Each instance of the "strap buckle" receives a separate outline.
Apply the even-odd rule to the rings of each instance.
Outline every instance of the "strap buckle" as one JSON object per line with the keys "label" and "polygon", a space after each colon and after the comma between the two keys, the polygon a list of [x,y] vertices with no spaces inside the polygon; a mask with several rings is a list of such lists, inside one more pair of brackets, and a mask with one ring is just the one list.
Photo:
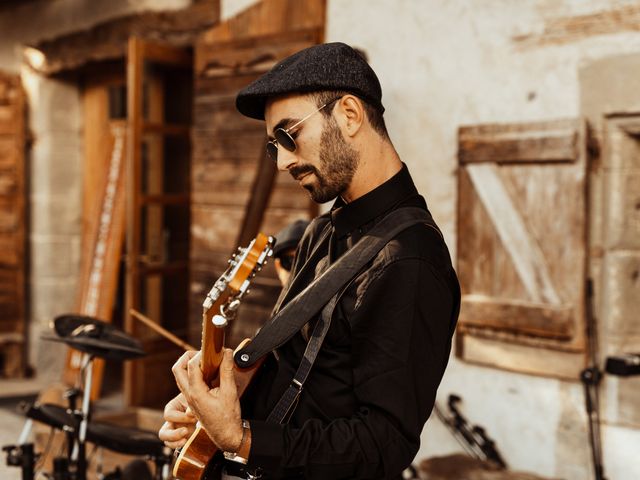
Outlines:
{"label": "strap buckle", "polygon": [[292,381],[291,386],[297,389],[299,394],[302,391],[303,387],[302,383],[301,383],[296,379],[294,378]]}

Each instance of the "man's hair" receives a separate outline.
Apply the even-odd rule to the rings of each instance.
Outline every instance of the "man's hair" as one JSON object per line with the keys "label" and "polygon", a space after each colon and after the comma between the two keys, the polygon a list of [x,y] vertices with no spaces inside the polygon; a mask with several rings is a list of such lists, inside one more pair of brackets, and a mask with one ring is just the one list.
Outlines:
{"label": "man's hair", "polygon": [[[363,104],[366,116],[373,129],[384,139],[389,139],[388,133],[383,116],[383,113],[371,104],[359,97],[358,97]],[[326,91],[322,91],[312,92],[309,94],[318,108],[338,98],[348,94],[355,95],[347,91],[337,91],[330,90]],[[329,117],[335,104],[335,103],[324,109],[321,112],[325,117]]]}

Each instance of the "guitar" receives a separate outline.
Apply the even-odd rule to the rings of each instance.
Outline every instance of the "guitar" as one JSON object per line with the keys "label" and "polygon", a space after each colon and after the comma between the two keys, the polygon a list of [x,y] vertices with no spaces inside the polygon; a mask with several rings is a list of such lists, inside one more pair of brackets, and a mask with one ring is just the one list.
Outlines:
{"label": "guitar", "polygon": [[[206,297],[203,304],[203,323],[201,349],[201,366],[205,382],[213,388],[219,384],[218,371],[223,358],[224,340],[224,327],[235,317],[242,299],[247,293],[251,280],[262,268],[272,254],[274,239],[259,233],[247,248],[238,248],[238,252],[231,257],[228,268],[216,282]],[[209,460],[217,453],[217,448],[199,423],[194,432],[180,451],[173,468],[173,476],[180,480],[202,480]],[[243,394],[262,363],[258,362],[253,367],[245,369],[234,366],[234,371],[239,397]],[[242,348],[249,343],[251,339],[246,339],[237,347]]]}

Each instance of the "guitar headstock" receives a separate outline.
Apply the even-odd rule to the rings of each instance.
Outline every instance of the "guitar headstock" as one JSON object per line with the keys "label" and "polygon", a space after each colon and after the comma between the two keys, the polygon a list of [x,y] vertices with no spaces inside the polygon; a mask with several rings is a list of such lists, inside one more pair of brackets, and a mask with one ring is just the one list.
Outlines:
{"label": "guitar headstock", "polygon": [[[274,238],[261,233],[245,248],[239,247],[229,260],[229,265],[227,269],[218,279],[206,297],[203,304],[203,314],[211,320],[216,327],[223,327],[234,317],[242,299],[249,291],[249,285],[257,273],[261,270],[273,253]],[[212,308],[224,292],[229,295],[216,311],[210,312]]]}

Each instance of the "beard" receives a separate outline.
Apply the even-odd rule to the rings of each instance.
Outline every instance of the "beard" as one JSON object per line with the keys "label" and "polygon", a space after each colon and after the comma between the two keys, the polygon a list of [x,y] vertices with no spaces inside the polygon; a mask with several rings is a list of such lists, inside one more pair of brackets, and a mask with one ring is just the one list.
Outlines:
{"label": "beard", "polygon": [[323,128],[320,140],[319,167],[311,165],[296,165],[289,170],[294,179],[306,173],[314,173],[315,181],[302,187],[308,190],[313,201],[320,203],[324,203],[334,199],[345,191],[351,183],[359,162],[359,153],[347,143],[335,119],[331,115]]}

